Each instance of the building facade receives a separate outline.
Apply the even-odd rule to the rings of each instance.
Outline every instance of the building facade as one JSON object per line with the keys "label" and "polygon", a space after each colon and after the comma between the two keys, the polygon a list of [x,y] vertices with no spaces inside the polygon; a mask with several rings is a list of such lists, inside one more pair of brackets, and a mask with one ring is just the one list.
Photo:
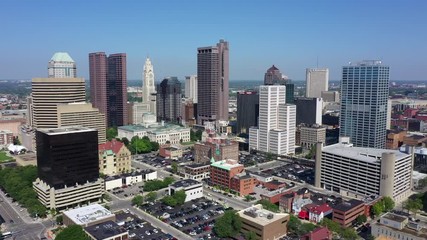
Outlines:
{"label": "building facade", "polygon": [[313,148],[316,144],[320,142],[324,145],[326,144],[326,127],[321,126],[317,125],[303,125],[299,127],[300,135],[300,146],[304,148],[309,149]]}
{"label": "building facade", "polygon": [[14,137],[12,132],[8,130],[0,130],[0,146],[7,146],[5,145],[13,144],[14,140]]}
{"label": "building facade", "polygon": [[185,79],[185,98],[190,99],[192,99],[192,102],[197,104],[198,100],[197,96],[198,92],[198,84],[197,75],[192,75],[190,76],[186,76]]}
{"label": "building facade", "polygon": [[85,102],[85,80],[81,78],[34,78],[32,81],[32,97],[33,127],[38,128],[58,128],[57,105],[59,104],[63,104],[79,102]]}
{"label": "building facade", "polygon": [[82,126],[89,128],[93,128],[97,130],[98,138],[98,143],[104,143],[106,140],[106,135],[105,114],[100,113],[98,109],[92,107],[91,103],[82,102],[74,103],[58,104],[57,111],[58,127]]}
{"label": "building facade", "polygon": [[56,52],[52,57],[48,63],[48,77],[51,78],[76,78],[77,76],[76,69],[76,65],[74,61],[69,55],[68,53],[64,52]]}
{"label": "building facade", "polygon": [[184,168],[184,177],[190,179],[192,179],[200,181],[204,179],[210,178],[210,165],[208,164],[192,164],[190,165],[185,165]]}
{"label": "building facade", "polygon": [[315,98],[321,98],[321,95],[322,91],[328,91],[329,75],[329,69],[327,68],[307,68],[306,71],[306,97]]}
{"label": "building facade", "polygon": [[203,185],[201,182],[191,179],[185,179],[183,180],[177,181],[169,185],[169,195],[173,195],[175,192],[183,190],[186,194],[185,202],[186,202],[197,199],[203,197]]}
{"label": "building facade", "polygon": [[422,240],[427,239],[427,228],[425,227],[427,222],[425,221],[414,222],[409,220],[408,217],[391,213],[386,213],[385,215],[381,216],[380,220],[372,225],[371,232],[372,236],[376,237],[379,239],[382,237],[386,239],[407,240],[409,239],[414,240]]}
{"label": "building facade", "polygon": [[179,122],[181,115],[181,84],[176,77],[168,77],[163,80],[158,86],[157,97],[157,117],[160,122],[162,120],[170,122]]}
{"label": "building facade", "polygon": [[107,126],[122,126],[128,124],[127,103],[127,80],[126,57],[125,53],[110,54],[108,57],[104,52],[89,53],[90,88],[91,90],[91,99],[93,107],[98,108],[100,112],[106,115],[106,120]]}
{"label": "building facade", "polygon": [[223,160],[214,162],[211,164],[210,173],[210,179],[212,184],[231,189],[231,180],[234,176],[243,172],[244,171],[244,167],[241,163],[240,165],[237,160],[227,159],[228,160]]}
{"label": "building facade", "polygon": [[259,105],[259,119],[258,128],[252,127],[249,132],[249,148],[252,149],[264,152],[271,152],[277,154],[295,154],[296,109],[295,105],[285,103],[285,97],[286,87],[279,85],[273,85],[271,86],[260,86]]}
{"label": "building facade", "polygon": [[273,66],[269,68],[266,72],[264,76],[264,85],[276,85],[274,84],[284,85],[285,81],[285,80],[282,75],[282,74],[278,68],[273,65]]}
{"label": "building facade", "polygon": [[239,155],[239,149],[238,142],[232,141],[222,138],[216,138],[209,142],[199,142],[194,144],[194,159],[195,163],[209,163],[213,159],[216,161],[227,159],[238,159]]}
{"label": "building facade", "polygon": [[386,144],[387,108],[387,102],[389,94],[389,67],[382,64],[381,61],[364,61],[359,63],[343,67],[341,87],[341,101],[340,124],[340,136],[346,136],[351,138],[354,145],[358,147],[381,148],[385,148]]}
{"label": "building facade", "polygon": [[306,124],[311,125],[313,124],[322,125],[322,118],[323,100],[320,98],[315,98],[297,97],[294,102],[296,106],[296,124],[299,125],[303,123]]}
{"label": "building facade", "polygon": [[371,196],[387,196],[392,198],[395,202],[400,203],[407,199],[411,193],[412,177],[412,156],[395,150],[353,147],[348,138],[341,138],[339,143],[324,147],[320,144],[317,144],[316,151],[316,159],[315,186],[321,188],[337,192],[345,196],[360,198]]}
{"label": "building facade", "polygon": [[161,124],[156,124],[148,126],[142,125],[130,125],[118,127],[118,137],[123,138],[132,139],[132,137],[137,136],[141,138],[146,136],[151,140],[149,141],[154,141],[160,144],[165,144],[168,140],[172,144],[178,144],[182,142],[190,142],[190,128],[180,127],[182,126],[176,125],[163,123]]}
{"label": "building facade", "polygon": [[228,121],[228,109],[229,87],[229,43],[221,39],[220,42],[215,46],[197,48],[197,78],[198,76],[197,84],[198,88],[197,91],[198,99],[197,110],[198,116],[197,118],[198,124],[202,124],[206,121],[215,121],[219,120]]}
{"label": "building facade", "polygon": [[98,155],[97,151],[98,141],[97,131],[93,129],[81,127],[63,127],[65,128],[48,129],[44,129],[36,131],[38,179],[32,184],[38,195],[40,201],[48,208],[65,208],[72,205],[88,201],[99,201],[103,193],[103,180],[99,178]]}
{"label": "building facade", "polygon": [[99,144],[98,148],[99,150],[99,168],[100,172],[106,175],[112,175],[129,172],[131,171],[131,153],[125,145],[121,142],[116,140],[117,139],[112,139],[112,140],[102,144]]}
{"label": "building facade", "polygon": [[237,133],[244,133],[249,134],[249,128],[258,126],[259,108],[259,95],[254,91],[245,91],[243,92],[238,92],[237,97]]}

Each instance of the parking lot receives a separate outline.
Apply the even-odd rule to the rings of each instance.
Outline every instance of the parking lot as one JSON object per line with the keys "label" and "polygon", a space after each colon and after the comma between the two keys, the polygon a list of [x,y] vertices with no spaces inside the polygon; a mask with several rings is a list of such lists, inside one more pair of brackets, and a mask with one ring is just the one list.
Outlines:
{"label": "parking lot", "polygon": [[283,178],[302,183],[314,184],[314,169],[310,167],[308,167],[293,163],[288,163],[290,164],[284,164],[284,165],[273,168],[262,170],[263,173]]}
{"label": "parking lot", "polygon": [[158,240],[164,240],[175,239],[174,237],[161,231],[161,230],[154,227],[148,222],[142,220],[135,215],[131,213],[127,212],[120,212],[116,213],[116,217],[117,221],[122,223],[124,228],[129,231],[129,235],[130,239]]}
{"label": "parking lot", "polygon": [[115,188],[107,191],[122,199],[131,198],[136,195],[144,193],[143,192],[143,188],[144,182],[140,182],[135,184],[129,186],[129,185],[124,186],[119,188]]}
{"label": "parking lot", "polygon": [[217,239],[212,231],[214,225],[215,219],[221,216],[225,210],[223,206],[213,201],[203,198],[191,201],[190,201],[180,206],[172,208],[161,203],[148,204],[140,207],[145,211],[156,217],[161,218],[165,222],[196,239]]}

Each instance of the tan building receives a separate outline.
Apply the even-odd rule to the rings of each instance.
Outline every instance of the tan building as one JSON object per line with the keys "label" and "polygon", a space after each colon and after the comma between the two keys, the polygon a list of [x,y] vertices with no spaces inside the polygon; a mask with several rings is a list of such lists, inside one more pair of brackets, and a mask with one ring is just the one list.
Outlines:
{"label": "tan building", "polygon": [[104,143],[106,140],[106,122],[105,115],[99,112],[98,108],[93,108],[91,103],[79,102],[80,103],[75,103],[57,104],[57,111],[58,127],[77,126],[81,126],[91,128],[98,130],[98,143]]}
{"label": "tan building", "polygon": [[0,130],[0,144],[1,146],[5,146],[11,144],[13,144],[14,137],[12,132],[8,130]]}
{"label": "tan building", "polygon": [[85,80],[82,78],[32,78],[32,111],[33,115],[32,118],[33,126],[37,128],[57,128],[58,126],[57,108],[55,107],[59,104],[64,103],[85,102]]}
{"label": "tan building", "polygon": [[403,141],[406,135],[407,135],[407,131],[389,130],[387,130],[386,149],[392,149],[394,150],[399,148],[403,143]]}
{"label": "tan building", "polygon": [[19,136],[20,134],[20,129],[21,125],[25,124],[25,119],[21,118],[17,118],[1,117],[0,120],[0,130],[7,130],[12,132],[13,136]]}
{"label": "tan building", "polygon": [[194,144],[194,157],[195,163],[209,163],[212,158],[216,161],[227,159],[239,159],[239,155],[238,142],[232,141],[222,138],[213,138],[211,142],[198,143]]}
{"label": "tan building", "polygon": [[183,154],[182,149],[176,146],[172,146],[169,144],[165,144],[161,146],[160,145],[159,154],[159,155],[165,158],[170,159],[176,159],[181,158]]}
{"label": "tan building", "polygon": [[99,145],[99,166],[100,172],[106,175],[114,175],[131,171],[131,153],[128,149],[123,143],[113,139],[114,140]]}
{"label": "tan building", "polygon": [[378,239],[384,239],[407,240],[409,239],[414,240],[423,240],[427,239],[427,228],[425,227],[427,222],[423,221],[416,222],[410,221],[407,217],[391,213],[387,213],[381,217],[379,223],[372,224],[371,234]]}
{"label": "tan building", "polygon": [[310,149],[314,146],[319,142],[323,143],[324,146],[326,142],[326,128],[322,126],[316,124],[310,126],[306,125],[302,125],[300,128],[300,144],[303,148]]}
{"label": "tan building", "polygon": [[243,233],[250,232],[254,232],[260,240],[273,240],[281,238],[287,234],[287,225],[290,218],[289,214],[283,213],[274,213],[270,211],[263,209],[261,204],[258,204],[246,209],[242,210],[237,213],[240,217],[242,221],[242,225],[241,232]]}

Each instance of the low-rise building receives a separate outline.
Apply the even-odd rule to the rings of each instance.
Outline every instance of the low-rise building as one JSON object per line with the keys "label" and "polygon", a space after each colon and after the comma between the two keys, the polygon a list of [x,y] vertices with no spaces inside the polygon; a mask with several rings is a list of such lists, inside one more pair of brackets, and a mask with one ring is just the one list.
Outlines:
{"label": "low-rise building", "polygon": [[99,145],[98,150],[99,148],[99,168],[102,173],[106,175],[113,175],[127,172],[131,171],[131,153],[125,145],[121,142],[115,139]]}
{"label": "low-rise building", "polygon": [[212,138],[207,138],[207,142],[201,142],[194,144],[194,161],[197,163],[207,163],[213,159],[216,161],[219,161],[225,159],[238,159],[239,155],[239,146],[238,142],[229,140],[230,139],[219,137],[214,137]]}
{"label": "low-rise building", "polygon": [[91,226],[85,227],[84,230],[92,240],[128,240],[129,238],[129,234],[127,230],[116,223],[112,221],[109,221],[102,223]]}
{"label": "low-rise building", "polygon": [[333,213],[332,220],[346,227],[350,226],[352,222],[356,220],[357,217],[364,214],[365,212],[365,206],[364,202],[358,200],[352,199],[351,200],[339,203],[339,204],[333,206]]}
{"label": "low-rise building", "polygon": [[178,125],[163,123],[147,123],[139,125],[130,125],[122,126],[118,127],[118,137],[123,138],[132,139],[135,135],[141,138],[147,136],[151,141],[156,142],[160,144],[166,144],[167,141],[171,144],[178,144],[182,142],[190,142],[190,128],[183,127]]}
{"label": "low-rise building", "polygon": [[112,189],[126,185],[131,185],[145,181],[153,180],[157,179],[157,171],[150,169],[146,169],[148,170],[144,170],[136,172],[127,173],[119,175],[111,176],[105,178],[105,190],[109,190]]}
{"label": "low-rise building", "polygon": [[300,240],[328,240],[332,239],[332,233],[328,228],[324,227],[319,227],[302,236],[301,238],[300,236]]}
{"label": "low-rise building", "polygon": [[327,203],[323,203],[325,204],[317,205],[313,206],[309,208],[309,221],[316,223],[318,223],[323,220],[324,217],[332,213],[332,209]]}
{"label": "low-rise building", "polygon": [[115,221],[115,215],[110,211],[102,206],[98,204],[93,204],[87,206],[74,209],[63,212],[63,222],[65,226],[74,225],[80,225],[84,227],[90,226],[109,221]]}
{"label": "low-rise building", "polygon": [[418,172],[419,171],[413,171],[412,173],[413,187],[416,189],[420,189],[426,186],[422,184],[422,183],[424,179],[427,179],[427,174]]}
{"label": "low-rise building", "polygon": [[423,240],[427,239],[427,222],[423,221],[415,222],[410,221],[407,217],[399,215],[392,213],[387,213],[380,217],[379,223],[375,223],[371,225],[371,234],[375,237],[389,237],[390,239],[403,240],[409,240],[407,239],[416,240]]}
{"label": "low-rise building", "polygon": [[165,144],[161,146],[160,145],[159,154],[160,156],[165,158],[168,159],[177,159],[182,157],[183,153],[181,148],[176,146],[172,146],[169,144]]}
{"label": "low-rise building", "polygon": [[115,188],[119,188],[123,186],[123,180],[121,176],[120,175],[117,175],[113,176],[109,176],[104,180],[105,184],[105,190],[107,191]]}
{"label": "low-rise building", "polygon": [[242,225],[241,230],[242,233],[253,232],[257,235],[258,239],[265,240],[272,240],[281,238],[287,234],[287,225],[290,218],[289,214],[281,213],[274,213],[270,211],[263,209],[261,204],[258,204],[246,209],[242,210],[236,213],[240,216],[242,221]]}
{"label": "low-rise building", "polygon": [[38,178],[33,183],[33,188],[36,192],[38,196],[39,201],[48,209],[53,209],[62,210],[75,205],[90,202],[99,202],[101,199],[104,192],[104,180],[100,178],[92,182],[88,182],[84,184],[78,184],[71,186],[65,186],[64,188],[60,188],[56,189]]}
{"label": "low-rise building", "polygon": [[188,179],[192,179],[200,181],[204,179],[210,178],[210,165],[208,164],[192,164],[190,165],[185,165],[184,168],[184,178]]}
{"label": "low-rise building", "polygon": [[241,163],[240,165],[237,160],[227,159],[228,160],[223,160],[214,162],[211,164],[210,171],[211,171],[210,175],[210,179],[212,184],[227,188],[231,188],[231,180],[234,176],[243,172],[244,171],[244,167]]}
{"label": "low-rise building", "polygon": [[13,144],[14,137],[12,132],[8,130],[0,130],[0,146],[2,146],[4,147],[10,144]]}
{"label": "low-rise building", "polygon": [[258,172],[254,172],[248,171],[249,174],[257,179],[259,182],[264,184],[265,183],[273,181],[273,176],[271,174],[267,174],[260,171]]}
{"label": "low-rise building", "polygon": [[230,189],[235,191],[236,192],[241,196],[245,196],[249,194],[254,192],[254,188],[257,184],[258,182],[256,178],[245,172],[241,172],[243,173],[236,174],[232,179],[231,177],[230,185]]}
{"label": "low-rise building", "polygon": [[185,202],[186,202],[203,197],[203,185],[202,183],[192,179],[185,179],[183,180],[177,181],[169,185],[169,195],[173,195],[176,191],[184,190],[186,194],[186,197]]}

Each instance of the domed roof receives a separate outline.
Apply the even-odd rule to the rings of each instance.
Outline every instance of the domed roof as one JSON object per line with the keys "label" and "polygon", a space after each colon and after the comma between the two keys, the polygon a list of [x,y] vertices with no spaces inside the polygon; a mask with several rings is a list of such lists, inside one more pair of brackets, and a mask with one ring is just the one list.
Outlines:
{"label": "domed roof", "polygon": [[74,61],[70,56],[68,53],[64,52],[56,52],[52,57],[50,61],[59,62],[74,62]]}

